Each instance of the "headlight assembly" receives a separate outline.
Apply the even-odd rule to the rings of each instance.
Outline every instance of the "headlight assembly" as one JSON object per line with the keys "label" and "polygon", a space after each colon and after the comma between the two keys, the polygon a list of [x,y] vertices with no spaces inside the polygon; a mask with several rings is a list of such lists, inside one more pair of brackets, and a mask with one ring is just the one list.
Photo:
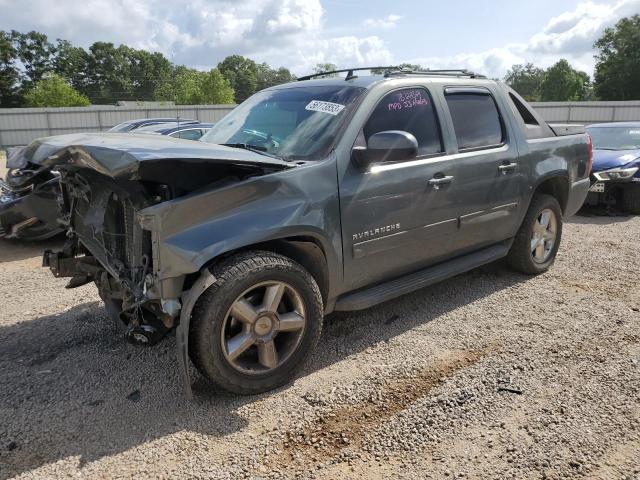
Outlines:
{"label": "headlight assembly", "polygon": [[608,170],[593,173],[594,177],[599,181],[616,180],[624,180],[629,179],[634,176],[639,169],[639,167],[630,167],[626,168],[616,168]]}

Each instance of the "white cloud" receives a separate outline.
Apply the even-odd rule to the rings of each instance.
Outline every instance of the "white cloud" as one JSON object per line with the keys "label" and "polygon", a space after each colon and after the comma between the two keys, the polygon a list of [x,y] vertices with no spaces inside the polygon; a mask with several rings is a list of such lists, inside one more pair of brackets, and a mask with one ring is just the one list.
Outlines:
{"label": "white cloud", "polygon": [[404,17],[394,14],[390,14],[383,18],[368,18],[364,20],[363,25],[366,27],[381,29],[387,29],[396,27],[398,21]]}
{"label": "white cloud", "polygon": [[[187,2],[169,2],[161,0],[84,0],[80,3],[76,0],[22,0],[20,8],[15,8],[15,0],[0,0],[0,29],[34,30],[43,31],[52,39],[63,38],[86,47],[96,41],[106,41],[161,52],[175,62],[199,68],[211,68],[226,56],[232,54],[246,55],[260,62],[265,61],[274,66],[287,66],[298,74],[308,73],[317,62],[329,62],[348,66],[388,60],[391,56],[383,40],[376,36],[351,36],[329,37],[323,29],[323,9],[320,0],[191,0]],[[397,22],[397,16],[391,15],[386,21]]]}
{"label": "white cloud", "polygon": [[99,40],[162,52],[174,62],[200,68],[211,68],[229,54],[241,54],[276,67],[283,65],[300,75],[309,72],[316,63],[330,62],[342,67],[409,62],[432,68],[467,67],[492,76],[502,77],[514,63],[532,62],[546,67],[564,56],[576,67],[591,73],[594,65],[592,44],[606,28],[625,16],[640,12],[640,0],[619,0],[609,3],[596,0],[583,1],[575,9],[552,18],[542,30],[523,43],[512,43],[481,52],[472,50],[448,57],[404,58],[393,55],[384,37],[403,17],[395,14],[363,20],[359,27],[364,33],[352,30],[335,35],[325,24],[322,0],[138,0],[20,0],[20,7],[16,9],[17,0],[0,0],[0,29],[37,30],[46,33],[51,39],[63,38],[86,47]]}
{"label": "white cloud", "polygon": [[493,77],[503,77],[508,69],[514,64],[530,62],[543,67],[547,67],[565,57],[574,67],[592,74],[595,63],[593,45],[607,27],[614,25],[621,18],[640,12],[640,0],[620,0],[610,4],[597,3],[590,1],[580,3],[574,10],[551,18],[542,31],[534,35],[525,43],[515,43],[481,52],[470,52],[448,57],[433,57],[406,59],[412,63],[417,63],[430,68],[468,68]]}
{"label": "white cloud", "polygon": [[314,41],[317,50],[310,54],[306,54],[305,51],[313,51],[305,49],[299,50],[299,57],[300,69],[304,65],[313,65],[328,62],[342,67],[347,66],[366,66],[386,64],[392,63],[393,56],[386,46],[383,40],[376,36],[361,38],[353,36],[345,36],[324,40],[318,40]]}

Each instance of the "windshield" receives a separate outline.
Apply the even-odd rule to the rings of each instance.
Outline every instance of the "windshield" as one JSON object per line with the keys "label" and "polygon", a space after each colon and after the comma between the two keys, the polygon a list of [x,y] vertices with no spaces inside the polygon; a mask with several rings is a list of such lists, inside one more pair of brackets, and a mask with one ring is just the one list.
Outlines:
{"label": "windshield", "polygon": [[640,149],[640,125],[636,127],[603,127],[587,128],[587,132],[591,135],[594,148],[608,150],[623,150]]}
{"label": "windshield", "polygon": [[344,120],[353,108],[364,89],[357,87],[341,86],[299,87],[262,91],[249,98],[216,124],[200,141],[235,146],[244,145],[262,150],[287,160],[300,159],[318,159],[326,156],[336,137]]}

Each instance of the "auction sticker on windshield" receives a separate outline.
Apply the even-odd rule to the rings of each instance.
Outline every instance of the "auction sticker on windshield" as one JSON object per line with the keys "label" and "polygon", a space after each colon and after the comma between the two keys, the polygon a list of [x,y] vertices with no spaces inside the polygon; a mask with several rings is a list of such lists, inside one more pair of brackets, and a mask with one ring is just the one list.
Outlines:
{"label": "auction sticker on windshield", "polygon": [[318,112],[327,113],[335,116],[341,112],[345,107],[345,105],[330,102],[315,100],[313,100],[304,108],[309,111],[314,111]]}

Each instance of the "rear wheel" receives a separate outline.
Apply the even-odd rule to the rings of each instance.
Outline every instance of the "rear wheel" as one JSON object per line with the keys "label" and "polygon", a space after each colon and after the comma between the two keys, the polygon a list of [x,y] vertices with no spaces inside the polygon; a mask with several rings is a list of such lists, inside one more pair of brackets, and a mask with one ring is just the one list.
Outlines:
{"label": "rear wheel", "polygon": [[545,194],[536,194],[533,198],[530,207],[516,236],[507,258],[510,265],[515,269],[523,273],[532,274],[542,273],[550,268],[554,261],[559,247],[562,231],[562,212],[558,201],[552,196]]}
{"label": "rear wheel", "polygon": [[630,185],[625,189],[623,193],[622,198],[623,209],[629,213],[636,215],[640,215],[640,185]]}
{"label": "rear wheel", "polygon": [[312,276],[300,265],[288,258],[271,252],[248,252],[228,259],[211,269],[216,281],[200,298],[194,310],[189,333],[190,351],[192,360],[201,373],[225,390],[241,394],[255,394],[276,388],[290,381],[298,370],[302,367],[317,343],[322,327],[323,305],[319,289]]}

